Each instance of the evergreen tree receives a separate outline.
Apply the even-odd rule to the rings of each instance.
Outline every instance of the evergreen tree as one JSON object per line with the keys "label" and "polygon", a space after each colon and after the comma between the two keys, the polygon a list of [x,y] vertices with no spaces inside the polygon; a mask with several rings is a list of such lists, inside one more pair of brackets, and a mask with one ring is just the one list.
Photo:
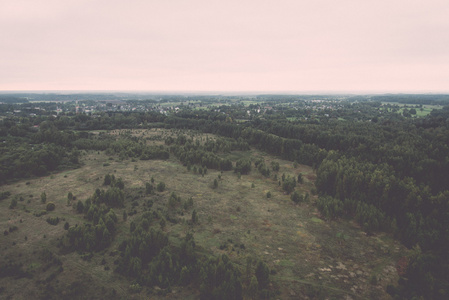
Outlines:
{"label": "evergreen tree", "polygon": [[166,187],[164,182],[159,182],[157,186],[157,190],[158,192],[162,192],[164,191]]}
{"label": "evergreen tree", "polygon": [[283,190],[288,194],[290,194],[294,189],[296,185],[296,182],[294,178],[289,176],[283,181],[282,186]]}
{"label": "evergreen tree", "polygon": [[303,182],[303,178],[302,173],[299,173],[298,175],[297,182],[300,184],[304,183]]}
{"label": "evergreen tree", "polygon": [[79,213],[83,213],[84,209],[84,205],[82,201],[80,200],[78,200],[76,207],[77,212]]}
{"label": "evergreen tree", "polygon": [[256,267],[255,274],[256,277],[259,285],[259,289],[264,289],[268,287],[269,281],[269,274],[270,272],[268,267],[264,262],[260,261],[259,261]]}
{"label": "evergreen tree", "polygon": [[195,209],[194,211],[193,209],[191,219],[192,224],[194,224],[198,223],[198,215]]}
{"label": "evergreen tree", "polygon": [[46,203],[47,199],[47,196],[45,191],[41,193],[41,201],[42,203]]}
{"label": "evergreen tree", "polygon": [[304,200],[302,195],[301,195],[296,191],[294,191],[291,195],[291,200],[297,204],[300,202],[302,202]]}
{"label": "evergreen tree", "polygon": [[147,182],[145,186],[146,194],[153,194],[154,188],[153,184],[151,184]]}

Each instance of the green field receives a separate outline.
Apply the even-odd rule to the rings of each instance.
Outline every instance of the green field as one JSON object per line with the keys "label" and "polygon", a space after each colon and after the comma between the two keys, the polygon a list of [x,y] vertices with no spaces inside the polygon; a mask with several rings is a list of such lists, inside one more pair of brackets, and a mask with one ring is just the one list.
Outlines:
{"label": "green field", "polygon": [[416,110],[416,117],[424,117],[428,115],[435,109],[442,109],[443,106],[439,105],[422,105],[422,108],[416,107],[416,104],[406,104],[394,102],[382,102],[382,104],[389,104],[393,106],[398,106],[397,114],[398,113],[402,115],[402,114],[404,110],[404,105],[405,105],[407,109],[415,108]]}

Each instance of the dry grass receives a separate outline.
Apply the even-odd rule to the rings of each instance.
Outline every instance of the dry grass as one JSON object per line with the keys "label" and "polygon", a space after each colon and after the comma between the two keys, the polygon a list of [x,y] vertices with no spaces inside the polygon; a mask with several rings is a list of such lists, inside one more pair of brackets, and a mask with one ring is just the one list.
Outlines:
{"label": "dry grass", "polygon": [[[310,194],[310,203],[294,204],[273,178],[265,178],[256,169],[239,179],[235,173],[211,170],[203,177],[188,171],[175,158],[165,161],[120,161],[115,157],[111,160],[102,153],[90,152],[84,155],[82,168],[3,186],[0,191],[10,191],[13,195],[0,203],[0,229],[4,230],[14,225],[20,229],[1,238],[1,255],[31,266],[41,263],[36,257],[38,249],[47,248],[58,254],[56,245],[65,232],[63,225],[67,220],[72,225],[84,223],[82,216],[75,213],[73,208],[67,205],[67,194],[70,190],[79,200],[85,200],[98,188],[102,188],[104,175],[110,173],[125,180],[125,188],[140,196],[138,210],[142,210],[142,200],[152,198],[155,208],[165,208],[168,197],[173,191],[185,201],[191,196],[199,216],[199,224],[192,227],[185,222],[167,225],[166,230],[174,240],[193,230],[196,242],[202,252],[216,255],[227,253],[234,262],[240,265],[243,276],[247,257],[264,260],[277,274],[271,277],[274,284],[281,292],[280,298],[296,298],[300,295],[318,296],[322,294],[339,297],[388,299],[383,287],[398,280],[394,265],[404,249],[386,235],[368,237],[362,233],[357,225],[350,221],[323,222],[313,205],[314,197],[310,193],[315,177],[314,171],[310,167],[301,165],[294,169],[292,162],[280,160],[255,150],[246,152],[233,152],[230,156],[234,160],[240,157],[263,157],[269,167],[271,160],[280,162],[279,180],[283,173],[296,177],[299,173],[303,173],[304,183],[296,188],[301,192]],[[112,269],[115,258],[107,252],[94,255],[91,262],[86,262],[76,253],[58,255],[63,263],[64,271],[58,275],[58,283],[54,283],[57,289],[65,290],[68,284],[79,281],[93,295],[102,295],[97,286],[116,290],[118,295],[129,297],[128,288],[130,282],[119,277],[110,270],[106,272],[100,263],[104,256],[108,267]],[[34,282],[37,276],[47,276],[52,270],[43,271],[37,268],[42,274],[20,279],[0,278],[0,285],[4,290],[0,297],[13,294],[15,299],[28,298],[35,293],[42,293],[43,286]],[[138,218],[139,214],[128,218],[127,222],[121,221],[122,209],[115,212],[119,218],[119,229],[111,251],[127,236],[130,221]],[[139,193],[153,176],[156,184],[163,180],[167,187],[166,191],[149,197]],[[48,202],[55,202],[56,210],[39,218],[32,213],[44,210],[46,206],[40,202],[40,195],[45,190]],[[133,130],[131,134],[145,137],[166,136],[174,132],[161,129],[148,131]],[[195,298],[197,294],[187,288],[177,289],[168,298],[175,299]],[[8,209],[11,198],[19,194],[25,199],[13,210]],[[49,216],[56,216],[65,219],[56,226],[49,225],[45,220]],[[382,279],[376,284],[370,284],[369,279],[374,275]],[[221,175],[217,189],[213,189],[213,180]],[[189,220],[191,208],[181,218]],[[136,298],[145,296],[145,291],[138,295],[130,295]],[[268,190],[272,195],[270,199],[265,196]],[[148,143],[162,143],[149,140]],[[126,211],[131,207],[128,201]]]}

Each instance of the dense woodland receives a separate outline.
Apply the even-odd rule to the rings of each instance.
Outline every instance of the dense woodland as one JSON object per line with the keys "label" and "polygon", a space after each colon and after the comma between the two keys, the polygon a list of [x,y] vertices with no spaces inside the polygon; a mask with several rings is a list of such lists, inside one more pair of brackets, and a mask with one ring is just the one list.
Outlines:
{"label": "dense woodland", "polygon": [[[92,114],[67,112],[56,115],[52,112],[53,103],[44,104],[45,110],[33,108],[30,116],[29,104],[7,99],[0,106],[3,117],[0,122],[0,184],[26,178],[45,175],[55,171],[79,166],[83,150],[105,151],[122,159],[140,160],[177,158],[188,169],[203,174],[209,169],[232,171],[243,175],[253,168],[269,178],[276,166],[268,166],[262,161],[238,161],[234,163],[220,154],[232,151],[243,151],[252,147],[293,162],[313,166],[317,171],[316,190],[319,197],[315,204],[325,220],[333,220],[341,218],[355,219],[369,235],[382,231],[391,233],[405,245],[414,250],[408,260],[406,269],[397,286],[388,286],[388,293],[402,300],[420,296],[426,299],[447,299],[449,292],[449,108],[448,96],[412,95],[332,98],[328,96],[318,103],[311,102],[314,97],[262,95],[251,99],[250,105],[238,100],[221,99],[221,105],[211,106],[208,100],[200,110],[188,103],[192,99],[175,97],[167,102],[176,101],[177,109],[162,113],[158,109],[136,112],[108,111]],[[180,246],[172,245],[163,232],[149,229],[149,225],[170,220],[170,215],[163,216],[149,206],[140,223],[131,225],[129,238],[120,245],[116,272],[135,278],[142,285],[155,285],[162,286],[195,284],[199,286],[202,299],[241,299],[244,292],[269,297],[271,291],[263,290],[270,270],[260,262],[246,281],[226,256],[211,259],[196,253],[194,237],[189,234]],[[127,189],[120,180],[110,177],[104,181],[106,190],[98,190],[86,202],[78,201],[77,211],[89,221],[86,225],[69,228],[66,237],[60,242],[64,251],[98,251],[108,246],[114,237],[115,225],[118,219],[112,209],[122,206]],[[161,146],[147,146],[144,138],[137,138],[129,134],[121,134],[120,138],[101,131],[137,128],[189,129],[220,136],[200,144],[187,135],[165,138]],[[293,192],[298,178],[282,178],[283,189],[288,193]],[[425,116],[416,115],[427,104],[444,105]],[[148,182],[146,192],[152,193],[162,186]],[[159,105],[156,100],[148,100],[147,105]],[[182,201],[173,195],[173,206]],[[186,204],[186,213],[193,213]],[[13,114],[14,109],[22,112]]]}

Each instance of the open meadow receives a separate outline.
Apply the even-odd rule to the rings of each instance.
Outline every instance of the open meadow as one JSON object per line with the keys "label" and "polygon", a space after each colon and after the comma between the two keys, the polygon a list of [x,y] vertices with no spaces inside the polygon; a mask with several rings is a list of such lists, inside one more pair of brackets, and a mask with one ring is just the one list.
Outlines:
{"label": "open meadow", "polygon": [[[275,294],[274,299],[323,299],[327,298],[350,299],[390,299],[384,288],[389,284],[395,285],[398,279],[398,262],[406,253],[406,249],[386,233],[366,235],[354,221],[343,219],[328,221],[322,218],[315,206],[315,171],[309,166],[294,164],[251,148],[247,151],[235,151],[219,154],[235,163],[238,159],[247,158],[253,161],[261,158],[268,166],[273,161],[279,163],[279,170],[266,177],[253,167],[248,175],[239,175],[232,171],[221,171],[210,169],[203,175],[188,169],[172,154],[168,160],[149,160],[121,159],[116,155],[108,155],[103,151],[82,151],[81,168],[53,173],[47,176],[14,182],[0,187],[0,192],[8,191],[12,195],[0,202],[0,227],[3,232],[0,238],[0,254],[2,266],[8,266],[17,271],[16,276],[0,277],[0,298],[9,299],[42,298],[50,299],[58,294],[63,298],[89,299],[109,297],[120,299],[159,299],[197,299],[199,293],[194,284],[183,287],[175,286],[165,292],[157,287],[132,290],[133,280],[116,273],[117,249],[122,241],[129,237],[130,223],[139,221],[144,211],[153,210],[170,217],[163,225],[151,224],[167,233],[170,241],[176,246],[189,232],[193,233],[197,251],[203,255],[213,257],[226,254],[241,273],[245,288],[248,283],[248,268],[254,268],[254,261],[261,260],[270,268],[270,288]],[[104,250],[88,253],[62,251],[58,245],[67,231],[63,225],[79,226],[88,221],[76,211],[76,203],[92,196],[97,189],[105,189],[104,178],[108,173],[123,179],[125,195],[124,207],[113,208],[118,217],[117,228],[112,243]],[[131,135],[146,138],[147,145],[162,145],[165,137],[177,135],[174,131],[159,129],[147,130],[132,130]],[[307,195],[306,200],[295,204],[282,188],[282,174],[296,178],[302,173],[303,183],[295,186],[300,195]],[[153,179],[155,185],[163,181],[166,186],[164,191],[147,194],[144,187]],[[206,135],[194,132],[183,132],[200,141],[205,141]],[[173,192],[181,199],[174,206],[168,202]],[[49,224],[46,219],[58,217],[60,221],[55,225]],[[191,197],[194,206],[186,208],[182,204]],[[190,222],[193,210],[197,212],[198,222]],[[119,136],[124,132],[117,130],[105,133]],[[46,211],[49,202],[56,204],[54,210]],[[17,199],[17,206],[10,208],[12,199]],[[44,192],[47,198],[45,204],[40,197]],[[67,198],[70,191],[75,198]],[[121,218],[125,211],[128,218]],[[212,140],[214,135],[207,135]]]}

